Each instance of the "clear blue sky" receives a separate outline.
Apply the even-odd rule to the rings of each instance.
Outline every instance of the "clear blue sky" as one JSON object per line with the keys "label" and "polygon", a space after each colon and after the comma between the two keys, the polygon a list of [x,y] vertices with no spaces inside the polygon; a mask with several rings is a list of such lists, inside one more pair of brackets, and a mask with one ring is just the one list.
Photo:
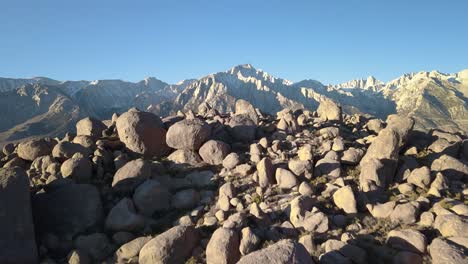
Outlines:
{"label": "clear blue sky", "polygon": [[327,83],[334,83],[367,76],[371,74],[385,81],[392,79],[406,72],[437,69],[443,72],[455,72],[468,67],[468,0],[435,1],[431,0],[322,0],[287,1],[273,0],[238,0],[234,1],[214,0],[161,1],[79,0],[0,0],[0,77],[22,77],[45,76],[61,80],[121,79],[135,81],[151,75],[172,84],[180,79],[201,77],[210,73],[226,70],[235,65],[249,63],[274,75],[296,81],[311,78]]}

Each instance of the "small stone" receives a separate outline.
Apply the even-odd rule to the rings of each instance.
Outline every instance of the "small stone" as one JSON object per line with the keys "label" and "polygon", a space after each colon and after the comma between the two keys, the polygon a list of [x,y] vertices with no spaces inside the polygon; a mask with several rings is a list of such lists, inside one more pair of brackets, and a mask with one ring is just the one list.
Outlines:
{"label": "small stone", "polygon": [[417,186],[421,188],[426,189],[430,186],[431,182],[430,170],[428,167],[424,166],[423,167],[415,169],[412,171],[407,180],[407,182]]}
{"label": "small stone", "polygon": [[333,195],[333,200],[335,204],[336,204],[338,208],[343,209],[344,212],[348,214],[353,214],[357,213],[357,203],[353,192],[351,187],[349,186],[344,186],[336,191]]}
{"label": "small stone", "polygon": [[281,168],[277,168],[276,170],[275,177],[278,184],[281,189],[290,189],[298,185],[298,182],[295,175],[291,172],[288,170]]}
{"label": "small stone", "polygon": [[273,183],[274,181],[274,168],[272,163],[270,159],[268,158],[264,158],[257,164],[258,180],[260,187],[264,188]]}
{"label": "small stone", "polygon": [[231,169],[235,168],[236,166],[240,164],[240,158],[238,154],[234,152],[228,154],[224,159],[222,163],[224,168]]}
{"label": "small stone", "polygon": [[313,194],[313,190],[311,186],[306,182],[305,181],[303,182],[299,185],[299,190],[298,190],[301,195],[311,196]]}

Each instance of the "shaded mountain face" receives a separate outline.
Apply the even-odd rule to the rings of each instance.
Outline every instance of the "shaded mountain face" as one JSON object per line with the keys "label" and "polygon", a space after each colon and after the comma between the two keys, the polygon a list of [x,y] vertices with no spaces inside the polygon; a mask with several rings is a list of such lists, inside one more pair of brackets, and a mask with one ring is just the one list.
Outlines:
{"label": "shaded mountain face", "polygon": [[57,136],[73,128],[76,122],[85,115],[77,104],[66,95],[62,91],[59,87],[36,83],[34,84],[27,84],[15,89],[0,94],[0,110],[2,114],[0,117],[0,142],[11,141],[38,136]]}
{"label": "shaded mountain face", "polygon": [[339,103],[348,114],[363,113],[385,119],[387,115],[397,113],[413,116],[417,121],[416,126],[421,129],[439,127],[449,130],[468,131],[467,119],[468,69],[454,74],[445,74],[437,72],[423,72],[406,74],[387,83],[382,82],[371,76],[366,79],[352,80],[342,84],[326,85],[314,80],[306,80],[295,82],[275,77],[246,63],[235,67],[224,72],[220,72],[197,79],[185,80],[175,84],[168,84],[155,78],[148,78],[136,83],[119,80],[75,81],[58,81],[42,77],[27,79],[0,78],[0,111],[7,114],[0,116],[0,141],[9,141],[37,135],[59,135],[65,131],[64,127],[73,127],[77,117],[89,116],[101,119],[109,119],[114,112],[120,113],[134,107],[163,116],[174,114],[178,110],[196,110],[200,104],[206,103],[221,112],[234,111],[236,99],[245,99],[264,112],[273,114],[285,108],[306,108],[315,110],[323,99],[331,99]]}

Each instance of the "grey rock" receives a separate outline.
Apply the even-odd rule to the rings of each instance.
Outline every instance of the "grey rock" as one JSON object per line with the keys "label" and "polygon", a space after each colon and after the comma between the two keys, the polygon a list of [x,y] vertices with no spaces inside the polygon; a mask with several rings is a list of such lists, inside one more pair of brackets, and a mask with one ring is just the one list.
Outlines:
{"label": "grey rock", "polygon": [[264,249],[253,252],[243,257],[239,260],[238,264],[253,264],[260,263],[283,264],[309,264],[313,263],[312,259],[303,245],[298,243],[291,240],[281,240],[273,244]]}
{"label": "grey rock", "polygon": [[161,184],[156,180],[149,179],[147,180],[137,187],[133,195],[133,200],[137,208],[140,213],[147,216],[151,216],[154,212],[166,210],[170,208],[171,198],[171,194],[167,188]]}
{"label": "grey rock", "polygon": [[183,190],[176,193],[172,196],[172,199],[171,203],[174,208],[181,209],[189,209],[195,207],[198,203],[200,199],[200,195],[196,190],[192,189],[186,189],[188,190]]}
{"label": "grey rock", "polygon": [[81,184],[67,183],[48,192],[36,194],[33,200],[33,207],[37,230],[43,233],[53,233],[59,235],[70,235],[72,236],[96,225],[102,220],[103,212],[101,200],[98,190],[95,186],[87,184]]}
{"label": "grey rock", "polygon": [[457,159],[447,155],[442,155],[441,157],[433,161],[431,165],[431,171],[440,172],[446,177],[450,180],[459,180],[463,178],[467,179],[468,171],[468,166]]}
{"label": "grey rock", "polygon": [[237,99],[235,105],[235,113],[236,115],[240,115],[244,114],[248,116],[257,126],[259,122],[259,118],[257,113],[255,109],[252,104],[251,105],[248,101],[241,99]]}
{"label": "grey rock", "polygon": [[84,157],[81,153],[75,153],[72,158],[68,159],[62,164],[60,169],[61,173],[64,178],[70,178],[74,180],[78,183],[84,183],[90,180],[92,176],[92,164],[88,157]]}
{"label": "grey rock", "polygon": [[266,187],[274,182],[274,168],[272,163],[270,159],[268,158],[263,158],[256,166],[258,174],[258,180],[259,184],[262,188]]}
{"label": "grey rock", "polygon": [[240,158],[238,154],[234,152],[233,152],[229,154],[228,154],[224,159],[222,163],[223,167],[227,169],[232,169],[236,167],[236,166],[240,164]]}
{"label": "grey rock", "polygon": [[407,251],[409,251],[420,254],[424,254],[426,251],[427,241],[425,236],[420,232],[416,230],[408,229],[402,230],[394,230],[390,231],[387,235],[387,244],[396,249]]}
{"label": "grey rock", "polygon": [[321,101],[319,106],[317,110],[319,117],[326,121],[341,121],[342,119],[342,113],[341,106],[340,106],[331,100],[327,99]]}
{"label": "grey rock", "polygon": [[113,178],[112,184],[112,188],[116,191],[121,192],[130,192],[136,188],[140,184],[147,179],[151,177],[151,167],[150,163],[142,159],[137,159],[128,162],[116,172]]}
{"label": "grey rock", "polygon": [[239,260],[240,256],[239,247],[240,242],[238,233],[231,229],[226,229],[222,227],[216,230],[212,235],[208,244],[206,248],[206,260],[207,264],[234,264]]}
{"label": "grey rock", "polygon": [[298,181],[296,177],[291,171],[281,168],[277,168],[276,171],[275,175],[276,181],[278,184],[279,188],[284,189],[290,189],[298,185]]}
{"label": "grey rock", "polygon": [[198,153],[194,151],[190,150],[188,150],[181,149],[173,152],[167,157],[167,159],[177,164],[195,166],[203,162],[202,161],[202,160]]}
{"label": "grey rock", "polygon": [[338,208],[343,209],[344,212],[348,214],[353,214],[357,213],[357,204],[352,188],[349,186],[344,186],[337,190],[333,195],[333,200],[335,204],[336,204]]}
{"label": "grey rock", "polygon": [[92,118],[89,117],[82,119],[76,123],[76,126],[77,136],[89,136],[93,138],[93,139],[97,139],[101,137],[103,131],[108,128],[107,127],[104,123],[99,120]]}
{"label": "grey rock", "polygon": [[199,153],[202,159],[207,163],[213,165],[218,165],[222,164],[225,157],[229,154],[230,150],[230,146],[227,144],[221,141],[215,140],[209,140],[202,145],[199,150]]}
{"label": "grey rock", "polygon": [[152,238],[148,236],[144,236],[146,237],[139,237],[132,240],[122,245],[115,253],[115,258],[116,258],[118,262],[126,263],[131,259],[138,256],[138,255],[140,251],[146,243],[148,243]]}
{"label": "grey rock", "polygon": [[239,250],[242,255],[246,255],[256,250],[258,247],[261,241],[261,239],[253,232],[252,228],[248,227],[246,227],[242,229],[241,233],[242,235],[240,243]]}
{"label": "grey rock", "polygon": [[455,244],[440,238],[434,238],[428,248],[432,261],[432,263],[437,264],[466,264],[466,255],[463,248],[456,245]]}
{"label": "grey rock", "polygon": [[60,142],[56,145],[55,146],[52,151],[52,156],[57,159],[63,161],[67,159],[72,158],[74,154],[79,153],[81,153],[84,157],[88,157],[92,153],[90,149],[83,146],[79,144],[71,143],[72,142],[62,141],[64,142]]}
{"label": "grey rock", "polygon": [[166,144],[166,130],[160,118],[152,113],[143,112],[133,108],[119,116],[116,122],[116,128],[120,139],[128,149],[136,153],[141,154],[147,157],[156,156],[160,157],[166,154],[169,150]]}
{"label": "grey rock", "polygon": [[51,141],[47,141],[44,139],[34,139],[32,140],[23,142],[19,144],[18,143],[17,151],[18,157],[25,160],[30,161],[32,161],[41,156],[50,155],[55,144],[56,143]]}
{"label": "grey rock", "polygon": [[36,263],[39,261],[35,237],[34,225],[32,215],[28,177],[22,168],[16,168],[6,169],[4,168],[0,170],[0,213],[1,217],[0,234],[0,263]]}
{"label": "grey rock", "polygon": [[191,256],[193,250],[198,243],[198,234],[193,226],[176,226],[157,236],[144,245],[140,251],[139,256],[139,264],[162,264],[183,263],[187,258]]}
{"label": "grey rock", "polygon": [[209,125],[205,122],[199,119],[185,119],[178,122],[173,125],[168,129],[166,141],[167,145],[175,149],[194,150],[198,150],[202,145],[202,144],[208,140],[211,134],[211,129]]}
{"label": "grey rock", "polygon": [[228,124],[230,128],[230,133],[233,138],[238,141],[245,142],[250,142],[254,140],[256,131],[256,126],[254,121],[246,114],[242,114],[238,115],[232,116]]}
{"label": "grey rock", "polygon": [[140,231],[144,226],[145,220],[142,216],[137,214],[133,203],[131,199],[127,198],[123,198],[112,208],[108,215],[106,219],[105,224],[106,229],[113,231],[126,231],[130,232],[135,231]]}

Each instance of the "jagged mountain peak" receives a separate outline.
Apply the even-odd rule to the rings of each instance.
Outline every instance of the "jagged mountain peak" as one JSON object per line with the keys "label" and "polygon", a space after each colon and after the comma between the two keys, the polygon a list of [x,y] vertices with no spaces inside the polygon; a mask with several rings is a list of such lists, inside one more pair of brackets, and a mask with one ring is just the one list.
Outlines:
{"label": "jagged mountain peak", "polygon": [[[265,71],[261,69],[257,69],[250,64],[242,64],[233,67],[224,73],[235,76],[235,77],[245,81],[259,81],[257,80],[264,81],[274,83],[281,83],[285,85],[292,85],[293,83],[292,81],[285,79],[276,77]],[[214,74],[215,76],[218,74]]]}

